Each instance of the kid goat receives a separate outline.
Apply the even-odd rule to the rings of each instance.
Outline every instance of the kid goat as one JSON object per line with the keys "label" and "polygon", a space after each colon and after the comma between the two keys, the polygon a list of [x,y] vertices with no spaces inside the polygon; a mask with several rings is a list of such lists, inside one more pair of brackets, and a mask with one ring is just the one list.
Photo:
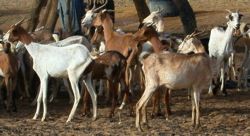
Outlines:
{"label": "kid goat", "polygon": [[[33,119],[37,119],[40,109],[41,100],[43,99],[43,107],[44,111],[41,121],[44,121],[47,113],[47,88],[48,80],[49,76],[54,77],[68,77],[70,81],[74,96],[74,103],[72,109],[68,118],[67,122],[71,121],[75,113],[78,104],[80,99],[80,95],[78,86],[78,82],[82,74],[90,63],[92,62],[89,52],[87,48],[81,44],[74,44],[70,46],[60,47],[56,47],[48,45],[39,44],[39,43],[32,42],[32,38],[20,25],[23,20],[12,26],[10,30],[8,31],[9,35],[8,39],[10,42],[19,41],[25,44],[25,47],[33,59],[33,68],[36,72],[39,77],[40,81],[40,90],[39,95],[37,101],[37,107],[36,112]],[[88,73],[84,82],[91,96],[92,101],[93,105],[93,114],[94,112],[93,118],[96,119],[96,95],[93,89],[91,82],[91,73]]]}

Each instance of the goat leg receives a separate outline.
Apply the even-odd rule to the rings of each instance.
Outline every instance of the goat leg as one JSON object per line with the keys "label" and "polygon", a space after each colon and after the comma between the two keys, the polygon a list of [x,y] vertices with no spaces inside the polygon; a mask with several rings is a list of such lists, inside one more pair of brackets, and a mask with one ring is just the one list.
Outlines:
{"label": "goat leg", "polygon": [[170,115],[173,113],[171,113],[170,104],[170,94],[171,90],[169,88],[167,91],[166,89],[165,98],[165,106],[166,104],[165,112],[166,120],[168,120]]}
{"label": "goat leg", "polygon": [[84,93],[83,100],[83,108],[82,112],[83,112],[82,116],[88,116],[90,113],[90,107],[89,109],[90,99],[89,98],[90,96],[87,90],[86,91],[86,87],[84,84],[82,87],[83,95]]}
{"label": "goat leg", "polygon": [[117,91],[118,87],[118,83],[113,83],[110,79],[109,82],[111,84],[109,84],[112,97],[111,96],[112,100],[112,106],[110,112],[109,117],[111,120],[110,119],[111,123],[113,121],[112,118],[114,115],[114,111],[117,104],[117,98],[118,96]]}

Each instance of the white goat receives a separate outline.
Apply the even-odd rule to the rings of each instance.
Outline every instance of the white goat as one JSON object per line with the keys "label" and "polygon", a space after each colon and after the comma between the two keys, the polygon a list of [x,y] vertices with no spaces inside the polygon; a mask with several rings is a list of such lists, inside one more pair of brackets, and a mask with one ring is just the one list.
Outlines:
{"label": "white goat", "polygon": [[[62,47],[56,47],[48,45],[39,44],[39,43],[32,42],[32,38],[20,25],[23,20],[10,27],[12,28],[8,32],[7,36],[8,41],[13,42],[18,40],[25,44],[25,47],[33,59],[33,68],[39,76],[40,82],[40,88],[39,95],[37,101],[37,107],[36,112],[33,119],[37,119],[40,109],[41,101],[43,98],[43,111],[44,109],[43,115],[41,121],[45,120],[47,112],[47,101],[46,103],[47,95],[47,88],[48,80],[49,76],[54,77],[68,77],[70,81],[74,96],[74,103],[72,109],[68,118],[67,122],[71,121],[75,113],[78,104],[80,99],[80,95],[78,86],[78,82],[81,76],[85,70],[92,61],[88,49],[84,45],[80,44],[74,44],[70,46]],[[92,101],[93,105],[93,119],[96,119],[97,107],[96,95],[93,89],[91,81],[91,73],[89,73],[86,78],[84,82],[91,96]]]}
{"label": "white goat", "polygon": [[[220,77],[221,85],[220,89],[226,96],[226,91],[224,91],[224,76],[226,67],[230,57],[232,56],[233,58],[233,35],[235,30],[239,29],[241,16],[242,16],[238,11],[233,13],[234,12],[229,11],[230,14],[227,16],[225,17],[228,19],[227,26],[226,30],[220,27],[216,27],[211,30],[210,38],[208,47],[209,49],[209,56],[212,57],[216,57],[217,61],[216,66],[217,64],[217,74],[219,70],[220,68]],[[212,83],[209,88],[209,94],[213,93],[212,92]]]}
{"label": "white goat", "polygon": [[[60,41],[53,42],[49,44],[49,45],[57,47],[62,47],[74,44],[78,44],[77,43],[85,45],[88,49],[90,51],[92,46],[88,40],[83,36],[71,36],[67,38]],[[22,42],[18,41],[18,43],[16,45],[16,50],[19,60],[21,64],[21,70],[23,74],[24,78],[25,76],[25,69],[26,69],[23,63],[23,56],[25,52],[25,46]],[[68,85],[67,78],[63,78],[65,87],[66,86],[69,96],[70,100],[69,103],[72,103],[74,100],[73,95],[70,89],[69,90],[70,85]],[[54,91],[51,96],[49,100],[51,102],[56,95],[58,90],[54,90]],[[24,80],[25,84],[25,88],[26,94],[29,94],[28,91],[28,84],[26,80]],[[32,103],[33,106],[36,102],[36,98]],[[25,77],[24,79],[26,79]],[[26,95],[28,96],[30,95]],[[38,95],[37,96],[38,98]]]}

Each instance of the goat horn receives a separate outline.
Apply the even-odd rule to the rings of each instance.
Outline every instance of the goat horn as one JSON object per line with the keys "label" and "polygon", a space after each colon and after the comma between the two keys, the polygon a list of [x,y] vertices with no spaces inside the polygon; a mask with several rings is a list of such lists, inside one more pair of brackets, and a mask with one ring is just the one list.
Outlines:
{"label": "goat horn", "polygon": [[104,4],[101,6],[93,10],[93,12],[96,12],[100,9],[106,6],[108,2],[108,0],[106,0]]}
{"label": "goat horn", "polygon": [[159,13],[160,13],[160,8],[159,5],[156,12]]}
{"label": "goat horn", "polygon": [[108,12],[115,12],[115,10],[108,10],[110,9],[106,10]]}
{"label": "goat horn", "polygon": [[[23,24],[23,23],[28,22],[31,18],[26,19],[24,18],[15,24],[10,27],[12,27]],[[24,22],[24,20],[25,20],[25,21]]]}
{"label": "goat horn", "polygon": [[205,32],[204,30],[199,32],[198,32],[193,35],[194,36],[196,36]]}
{"label": "goat horn", "polygon": [[22,22],[26,19],[24,18],[22,19],[13,25],[16,26],[22,24]]}
{"label": "goat horn", "polygon": [[35,29],[34,31],[36,32],[41,30],[45,28],[46,27],[42,26],[40,27]]}
{"label": "goat horn", "polygon": [[196,31],[192,32],[189,36],[188,34],[189,37],[193,37],[194,34],[195,36]]}
{"label": "goat horn", "polygon": [[232,11],[227,9],[226,9],[226,11],[228,11],[231,15]]}
{"label": "goat horn", "polygon": [[90,10],[94,10],[96,5],[94,4],[96,4],[96,0],[94,0],[92,9]]}

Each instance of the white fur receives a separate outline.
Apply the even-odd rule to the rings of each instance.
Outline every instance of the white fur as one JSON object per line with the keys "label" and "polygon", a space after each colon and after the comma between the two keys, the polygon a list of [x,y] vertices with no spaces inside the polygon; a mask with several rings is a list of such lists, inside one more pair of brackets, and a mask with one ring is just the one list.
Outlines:
{"label": "white fur", "polygon": [[[220,79],[222,83],[221,82],[221,86],[220,90],[222,91],[224,88],[224,75],[226,67],[227,66],[226,63],[228,63],[229,59],[233,53],[233,33],[237,26],[240,24],[239,19],[239,13],[237,12],[233,13],[226,17],[228,18],[231,16],[232,18],[232,20],[229,19],[229,20],[227,23],[228,25],[226,30],[221,29],[223,28],[217,27],[213,28],[211,31],[209,43],[208,48],[209,46],[209,56],[212,57],[216,57],[217,61],[216,66],[217,64],[217,73],[219,73],[219,68],[220,70]],[[212,85],[210,85],[209,92],[210,95],[212,92]]]}

